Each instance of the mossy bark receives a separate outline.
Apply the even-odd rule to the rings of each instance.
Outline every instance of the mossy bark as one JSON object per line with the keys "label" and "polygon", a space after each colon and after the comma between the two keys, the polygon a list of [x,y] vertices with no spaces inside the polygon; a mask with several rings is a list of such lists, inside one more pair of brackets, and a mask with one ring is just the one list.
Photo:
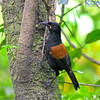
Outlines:
{"label": "mossy bark", "polygon": [[[12,50],[14,54],[15,52],[16,59],[14,59],[10,53],[9,51],[9,54],[10,70],[13,84],[15,93],[15,99],[18,100],[22,99],[23,98],[30,100],[61,100],[60,92],[59,92],[57,80],[52,84],[54,86],[52,87],[47,87],[46,89],[46,84],[51,81],[54,76],[55,78],[55,74],[54,72],[47,63],[45,56],[42,59],[41,56],[41,50],[43,46],[43,38],[45,30],[43,27],[38,24],[40,22],[50,20],[50,21],[54,21],[55,20],[54,9],[54,0],[47,0],[48,5],[50,5],[50,7],[48,10],[45,4],[44,6],[44,0],[25,0],[27,1],[21,0],[14,1],[12,0],[4,0],[3,3],[3,12],[5,25],[5,29],[7,44],[11,45],[15,45],[19,46],[19,50],[13,49]],[[22,18],[22,11],[23,13],[23,19]],[[25,8],[24,3],[24,1],[26,6]],[[23,8],[24,8],[24,12],[23,12]],[[24,15],[27,14],[29,15]],[[28,18],[26,17],[29,16]]]}

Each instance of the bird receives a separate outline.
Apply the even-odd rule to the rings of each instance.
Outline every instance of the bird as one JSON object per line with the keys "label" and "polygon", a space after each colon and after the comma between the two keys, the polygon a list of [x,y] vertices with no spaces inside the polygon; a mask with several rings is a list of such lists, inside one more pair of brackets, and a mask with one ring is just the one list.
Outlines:
{"label": "bird", "polygon": [[65,70],[68,74],[74,86],[74,87],[76,91],[79,87],[79,84],[72,70],[70,57],[66,48],[62,42],[61,37],[61,28],[59,24],[60,23],[52,22],[40,22],[40,24],[47,26],[50,32],[50,34],[47,40],[47,42],[45,46],[46,52],[46,56],[48,63],[53,70],[55,71],[56,77],[54,77],[50,84],[54,81],[59,74],[59,71]]}

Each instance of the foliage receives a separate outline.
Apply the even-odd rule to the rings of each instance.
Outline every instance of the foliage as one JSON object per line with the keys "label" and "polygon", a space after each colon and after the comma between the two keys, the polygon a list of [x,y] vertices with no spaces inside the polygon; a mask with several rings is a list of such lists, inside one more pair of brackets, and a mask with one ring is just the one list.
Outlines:
{"label": "foliage", "polygon": [[[0,70],[1,68],[0,73],[0,100],[3,100],[3,98],[7,98],[11,97],[9,98],[14,97],[14,93],[11,79],[10,75],[9,66],[8,58],[7,53],[7,49],[5,45],[6,45],[6,43],[4,31],[4,24],[0,23]],[[2,20],[1,18],[0,21]]]}
{"label": "foliage", "polygon": [[[62,34],[62,39],[66,47],[69,52],[70,57],[72,65],[75,75],[77,78],[79,83],[91,84],[96,85],[100,85],[100,66],[95,64],[94,64],[87,59],[82,56],[82,52],[83,52],[92,58],[97,59],[100,61],[100,39],[100,29],[99,24],[100,22],[98,16],[100,16],[100,10],[97,6],[93,7],[87,7],[84,2],[84,4],[79,5],[79,7],[75,7],[79,4],[80,1],[72,0],[70,0],[67,5],[65,2],[64,4],[66,4],[63,14],[58,12],[57,14],[56,12],[56,21],[59,22],[61,17],[63,19],[64,23],[61,23],[62,30],[63,30],[65,34],[69,37],[71,42],[76,46],[76,49],[73,49],[70,45],[69,43],[63,35]],[[59,88],[62,94],[62,100],[99,100],[100,98],[100,87],[87,86],[83,85],[82,87],[80,84],[80,89],[77,91],[76,92],[73,86],[73,85],[65,83],[64,82],[71,82],[71,81],[65,71],[63,72],[61,72],[59,78],[58,77],[59,83]],[[70,7],[70,4],[71,6],[73,2],[74,6]],[[59,2],[64,2],[61,0],[59,0]],[[85,19],[86,18],[88,19],[86,22]],[[82,27],[82,24],[85,22],[85,23]],[[87,26],[87,29],[85,29],[86,27],[84,26]],[[84,18],[84,19],[81,20],[81,18]],[[59,3],[59,4],[63,4],[63,3]],[[94,9],[94,13],[92,12]],[[90,25],[91,23],[92,24],[94,25]],[[92,27],[89,29],[90,26]],[[76,5],[74,5],[74,4],[78,4]],[[66,2],[66,0],[64,1]],[[61,11],[63,11],[62,9]],[[62,80],[63,82],[61,82]],[[73,10],[70,10],[71,9]],[[90,19],[90,22],[89,20]]]}
{"label": "foliage", "polygon": [[86,41],[86,43],[90,43],[94,42],[98,40],[100,40],[100,29],[96,29],[98,30],[95,30],[87,34]]}
{"label": "foliage", "polygon": [[[11,79],[8,66],[9,66],[8,58],[7,53],[7,48],[3,47],[6,43],[5,39],[2,39],[4,35],[2,35],[1,34],[0,43],[1,41],[0,48],[0,70],[1,68],[0,73],[0,98],[9,97],[13,97],[14,96],[13,92],[13,88]],[[1,33],[2,31],[2,34],[5,34],[3,33],[5,32],[0,30]],[[4,28],[1,29],[4,30]],[[8,92],[9,90],[9,94]]]}
{"label": "foliage", "polygon": [[[99,10],[96,6],[94,7],[86,7],[85,3],[77,8],[75,7],[77,3],[78,5],[80,1],[81,0],[69,0],[71,1],[65,0],[58,0],[59,5],[64,4],[62,5],[66,4],[68,6],[64,6],[64,14],[63,19],[65,22],[69,27],[71,31],[69,31],[67,26],[63,23],[61,23],[61,26],[63,30],[70,39],[70,41],[78,48],[74,49],[72,48],[64,36],[62,34],[62,39],[69,53],[72,65],[72,67],[77,78],[79,83],[92,84],[96,85],[100,85],[100,66],[95,64],[94,64],[82,56],[82,52],[86,53],[86,54],[92,58],[99,59],[100,61],[100,22],[99,18],[100,14],[100,8]],[[10,52],[16,60],[14,52],[12,52],[12,48],[18,49],[18,47],[16,46],[6,45],[6,43],[4,31],[4,24],[0,23],[0,70],[0,99],[3,98],[8,97],[6,98],[13,97],[14,97],[13,88],[10,75],[9,69],[9,65],[7,53],[7,47],[10,51]],[[63,83],[66,82],[71,81],[65,71],[61,71],[59,77],[58,76],[59,83],[59,87],[62,95],[62,100],[99,100],[100,98],[100,87],[96,87],[84,86],[80,85],[80,89],[77,91],[76,92],[73,86],[74,85]],[[89,29],[89,24],[87,28],[88,28],[87,31],[89,31],[85,33],[86,27],[85,27],[88,23],[91,23],[87,21],[81,28],[82,23],[80,22],[83,21],[83,23],[85,19],[81,20],[81,19],[84,15],[86,19],[88,15],[88,17],[91,21],[93,25],[91,29]],[[59,22],[60,20],[61,14],[57,14],[56,21]],[[71,8],[73,8],[74,9],[70,11]],[[61,81],[63,81],[64,82],[59,82]]]}

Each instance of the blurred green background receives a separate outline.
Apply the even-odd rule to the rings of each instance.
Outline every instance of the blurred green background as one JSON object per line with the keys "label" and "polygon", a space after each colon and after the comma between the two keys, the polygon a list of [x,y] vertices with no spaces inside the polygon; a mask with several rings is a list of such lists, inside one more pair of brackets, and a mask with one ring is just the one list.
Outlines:
{"label": "blurred green background", "polygon": [[[91,62],[87,59],[83,57],[81,52],[83,52],[88,55],[88,56],[97,60],[100,61],[100,19],[100,9],[96,6],[89,6],[87,7],[84,2],[84,4],[79,6],[80,7],[75,8],[71,11],[66,14],[63,18],[63,19],[65,22],[69,27],[73,34],[71,34],[66,26],[62,21],[61,26],[63,30],[70,39],[70,41],[79,49],[73,49],[70,45],[62,33],[62,40],[69,52],[69,54],[71,58],[72,67],[75,74],[77,78],[79,83],[91,84],[96,85],[100,85],[100,65],[95,64]],[[7,47],[5,46],[6,44],[4,30],[4,24],[1,11],[1,5],[0,8],[0,69],[0,100],[2,100],[1,98],[5,98],[5,97],[9,98],[14,97],[13,85],[12,84],[9,68],[9,64],[7,54]],[[100,87],[98,87],[84,86],[80,85],[80,89],[77,91],[76,92],[73,86],[74,85],[59,82],[59,87],[62,94],[62,100],[100,100]],[[79,0],[70,0],[64,7],[64,13],[65,13],[77,5],[82,1]],[[59,81],[70,82],[71,82],[68,76],[65,71],[62,71],[58,78]],[[57,16],[58,15],[61,16],[61,10],[62,4],[58,4],[55,12]],[[87,34],[92,32],[92,31],[97,30],[98,28],[98,31],[94,32],[94,33],[99,32],[99,34],[95,35],[93,33],[93,36],[90,34],[91,38],[89,37],[90,40],[87,40]],[[56,16],[56,21],[58,22],[60,21],[60,17]],[[95,39],[95,41],[93,42],[91,41]],[[77,43],[76,40],[77,40],[79,42]],[[85,41],[90,41],[90,43],[88,42]],[[79,43],[81,46],[78,45],[78,44]]]}
{"label": "blurred green background", "polygon": [[6,45],[6,43],[4,31],[4,23],[2,14],[1,10],[2,12],[2,8],[0,4],[0,100],[4,100],[2,99],[5,98],[14,97],[14,93],[11,79],[9,68],[9,63],[7,53],[7,49],[5,45]]}
{"label": "blurred green background", "polygon": [[[91,84],[96,85],[96,84],[100,85],[100,65],[95,64],[91,62],[87,59],[82,56],[80,52],[80,50],[83,52],[90,57],[97,60],[98,61],[100,61],[100,10],[96,5],[90,6],[86,6],[85,3],[82,5],[69,12],[69,10],[79,4],[82,1],[76,0],[70,0],[64,7],[64,13],[68,12],[64,17],[62,18],[69,27],[73,34],[71,34],[66,26],[62,21],[62,23],[61,25],[62,29],[70,39],[70,40],[79,50],[77,50],[78,52],[70,46],[70,45],[63,35],[62,33],[62,39],[65,45],[69,52],[70,58],[71,56],[72,65],[74,72],[77,78],[79,83]],[[77,91],[76,92],[73,86],[73,85],[68,84],[59,82],[59,87],[61,90],[62,96],[62,100],[100,100],[100,87],[98,87],[84,86],[80,85],[80,89]],[[66,72],[61,72],[61,73],[58,79],[62,81],[71,82]],[[60,21],[60,17],[58,17],[58,15],[61,16],[61,5],[57,5],[56,14],[57,15],[56,20],[58,22]],[[87,34],[92,32],[93,30],[93,37],[91,33],[90,35],[91,36],[87,38]],[[97,38],[98,38],[97,41],[92,42],[92,41]],[[96,33],[98,33],[98,36],[96,36]],[[76,42],[77,39],[78,43]],[[88,42],[91,41],[91,43]],[[80,45],[77,44],[79,43]],[[76,37],[76,40],[75,39]]]}

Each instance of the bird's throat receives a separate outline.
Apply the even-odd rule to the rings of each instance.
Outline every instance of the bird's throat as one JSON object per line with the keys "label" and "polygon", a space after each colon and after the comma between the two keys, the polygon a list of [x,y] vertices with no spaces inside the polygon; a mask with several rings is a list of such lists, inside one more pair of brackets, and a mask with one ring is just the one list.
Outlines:
{"label": "bird's throat", "polygon": [[50,41],[48,42],[55,44],[53,45],[58,45],[62,43],[61,38],[61,34],[59,33],[52,33],[51,35],[50,33],[49,39]]}
{"label": "bird's throat", "polygon": [[50,32],[50,35],[47,41],[46,47],[46,51],[49,53],[50,52],[52,47],[55,46],[57,46],[62,43],[60,33],[53,33],[51,34]]}

